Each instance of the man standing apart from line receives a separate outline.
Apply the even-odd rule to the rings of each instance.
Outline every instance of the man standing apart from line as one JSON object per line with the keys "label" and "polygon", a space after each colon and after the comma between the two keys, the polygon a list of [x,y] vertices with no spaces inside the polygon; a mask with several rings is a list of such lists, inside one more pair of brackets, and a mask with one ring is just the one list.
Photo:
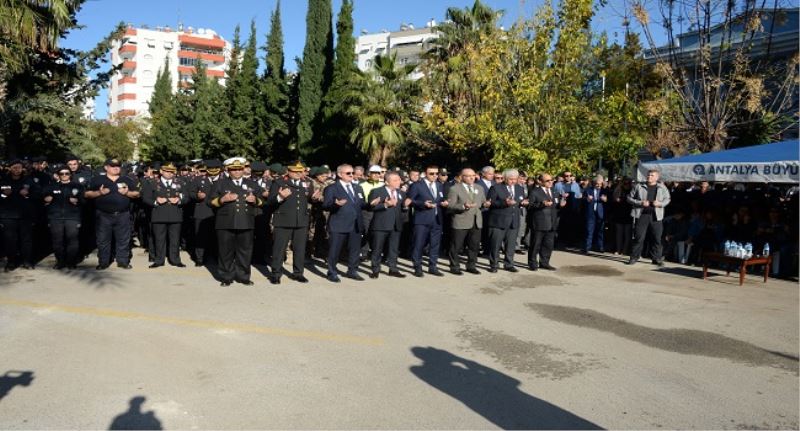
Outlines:
{"label": "man standing apart from line", "polygon": [[651,234],[651,251],[650,256],[653,263],[659,267],[663,267],[662,242],[664,208],[669,204],[671,199],[669,191],[664,184],[659,182],[659,171],[651,169],[647,174],[647,179],[645,183],[636,185],[629,194],[627,200],[633,207],[630,215],[635,219],[634,228],[634,239],[631,256],[627,264],[632,265],[636,263],[641,256],[644,242],[648,232]]}

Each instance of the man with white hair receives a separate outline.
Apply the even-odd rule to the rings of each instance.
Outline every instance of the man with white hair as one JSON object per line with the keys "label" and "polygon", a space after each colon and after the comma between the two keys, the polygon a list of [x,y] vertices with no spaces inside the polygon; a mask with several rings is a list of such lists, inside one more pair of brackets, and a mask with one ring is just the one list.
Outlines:
{"label": "man with white hair", "polygon": [[520,227],[520,206],[527,206],[528,202],[523,189],[518,183],[519,172],[515,169],[505,169],[503,173],[504,182],[496,184],[490,189],[487,198],[490,203],[488,214],[489,244],[489,259],[490,265],[489,272],[497,272],[500,248],[503,247],[504,253],[504,269],[511,272],[517,272],[514,262],[517,235]]}

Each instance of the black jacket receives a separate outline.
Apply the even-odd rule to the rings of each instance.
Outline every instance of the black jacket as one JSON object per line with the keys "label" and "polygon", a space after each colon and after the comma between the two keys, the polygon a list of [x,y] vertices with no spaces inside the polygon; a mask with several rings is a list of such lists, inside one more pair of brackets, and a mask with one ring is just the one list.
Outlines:
{"label": "black jacket", "polygon": [[520,225],[520,205],[526,196],[522,186],[514,184],[514,199],[516,204],[511,206],[507,205],[506,200],[511,197],[507,184],[494,184],[490,189],[487,198],[491,203],[488,215],[487,223],[489,228],[512,229],[517,229]]}
{"label": "black jacket", "polygon": [[[174,178],[171,183],[171,187],[167,188],[163,180],[154,181],[150,181],[143,184],[141,192],[141,198],[144,203],[152,208],[150,219],[151,223],[179,223],[183,221],[183,206],[189,202],[189,198],[188,191],[180,180]],[[179,200],[177,204],[173,204],[168,201],[162,204],[156,202],[157,198],[164,198],[168,199],[177,197]]]}
{"label": "black jacket", "polygon": [[550,199],[544,189],[538,186],[531,186],[528,193],[530,202],[528,213],[529,226],[530,224],[533,230],[544,231],[555,231],[558,227],[558,212],[561,207],[560,205],[563,198],[559,196],[551,189],[553,205],[548,207],[543,203]]}
{"label": "black jacket", "polygon": [[[207,197],[207,201],[210,206],[216,208],[215,229],[222,229],[238,230],[247,229],[253,229],[255,224],[256,207],[261,206],[263,202],[260,197],[260,191],[257,185],[254,181],[247,179],[242,179],[242,183],[241,187],[236,185],[231,178],[224,178],[216,182],[211,192]],[[227,192],[236,193],[238,196],[235,201],[223,203],[221,199]],[[249,193],[255,194],[255,203],[248,203],[245,199]]]}
{"label": "black jacket", "polygon": [[[23,176],[15,180],[8,176],[0,179],[0,219],[19,219],[28,218],[33,220],[37,213],[37,208],[41,208],[42,203],[41,190],[31,177]],[[27,196],[23,196],[19,193],[24,189],[28,189]]]}
{"label": "black jacket", "polygon": [[406,194],[399,190],[396,191],[398,201],[396,206],[386,208],[385,201],[390,198],[387,188],[383,187],[374,188],[370,193],[366,202],[371,202],[376,198],[381,198],[381,202],[376,206],[372,207],[373,215],[372,220],[369,227],[370,231],[401,231],[404,223],[404,215],[409,210],[403,208],[403,202]]}
{"label": "black jacket", "polygon": [[[84,192],[84,187],[76,182],[72,181],[68,183],[53,182],[45,187],[42,194],[44,199],[49,196],[53,198],[51,202],[45,204],[48,220],[64,220],[81,221],[82,207],[85,203]],[[71,203],[70,198],[78,199],[76,203]]]}
{"label": "black jacket", "polygon": [[[299,185],[295,186],[292,182],[284,178],[280,178],[275,180],[271,183],[267,207],[272,210],[272,223],[273,227],[289,228],[309,227],[309,201],[312,190],[310,183],[299,179]],[[278,201],[280,188],[290,188],[293,192],[285,199]]]}

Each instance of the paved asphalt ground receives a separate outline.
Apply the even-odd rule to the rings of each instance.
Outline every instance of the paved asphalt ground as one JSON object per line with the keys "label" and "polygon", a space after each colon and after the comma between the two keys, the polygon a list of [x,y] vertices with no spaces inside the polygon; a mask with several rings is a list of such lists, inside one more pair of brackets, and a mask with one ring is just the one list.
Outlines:
{"label": "paved asphalt ground", "polygon": [[297,428],[420,429],[554,428],[703,429],[798,428],[798,284],[774,279],[765,284],[754,274],[739,288],[737,276],[717,273],[704,283],[697,268],[670,266],[661,271],[646,263],[629,268],[610,255],[591,257],[555,252],[556,273],[546,271],[456,276],[373,280],[332,284],[311,272],[308,286],[287,280],[276,288],[255,271],[256,286],[221,288],[204,268],[147,268],[146,258],[136,249],[133,270],[93,271],[94,259],[70,274],[47,269],[48,260],[38,270],[0,274],[0,429],[101,429],[129,427],[175,429]]}

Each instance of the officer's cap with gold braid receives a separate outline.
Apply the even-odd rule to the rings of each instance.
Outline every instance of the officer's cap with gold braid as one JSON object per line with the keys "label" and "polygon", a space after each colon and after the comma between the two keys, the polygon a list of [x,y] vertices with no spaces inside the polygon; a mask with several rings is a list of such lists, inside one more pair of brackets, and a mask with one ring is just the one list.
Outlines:
{"label": "officer's cap with gold braid", "polygon": [[162,171],[175,173],[177,170],[176,166],[171,162],[166,162],[161,165],[160,170]]}
{"label": "officer's cap with gold braid", "polygon": [[298,160],[294,163],[286,167],[288,171],[293,172],[304,172],[306,167],[305,166],[302,162]]}
{"label": "officer's cap with gold braid", "polygon": [[244,157],[234,157],[228,159],[224,161],[224,165],[227,170],[236,169],[244,169],[247,162]]}

